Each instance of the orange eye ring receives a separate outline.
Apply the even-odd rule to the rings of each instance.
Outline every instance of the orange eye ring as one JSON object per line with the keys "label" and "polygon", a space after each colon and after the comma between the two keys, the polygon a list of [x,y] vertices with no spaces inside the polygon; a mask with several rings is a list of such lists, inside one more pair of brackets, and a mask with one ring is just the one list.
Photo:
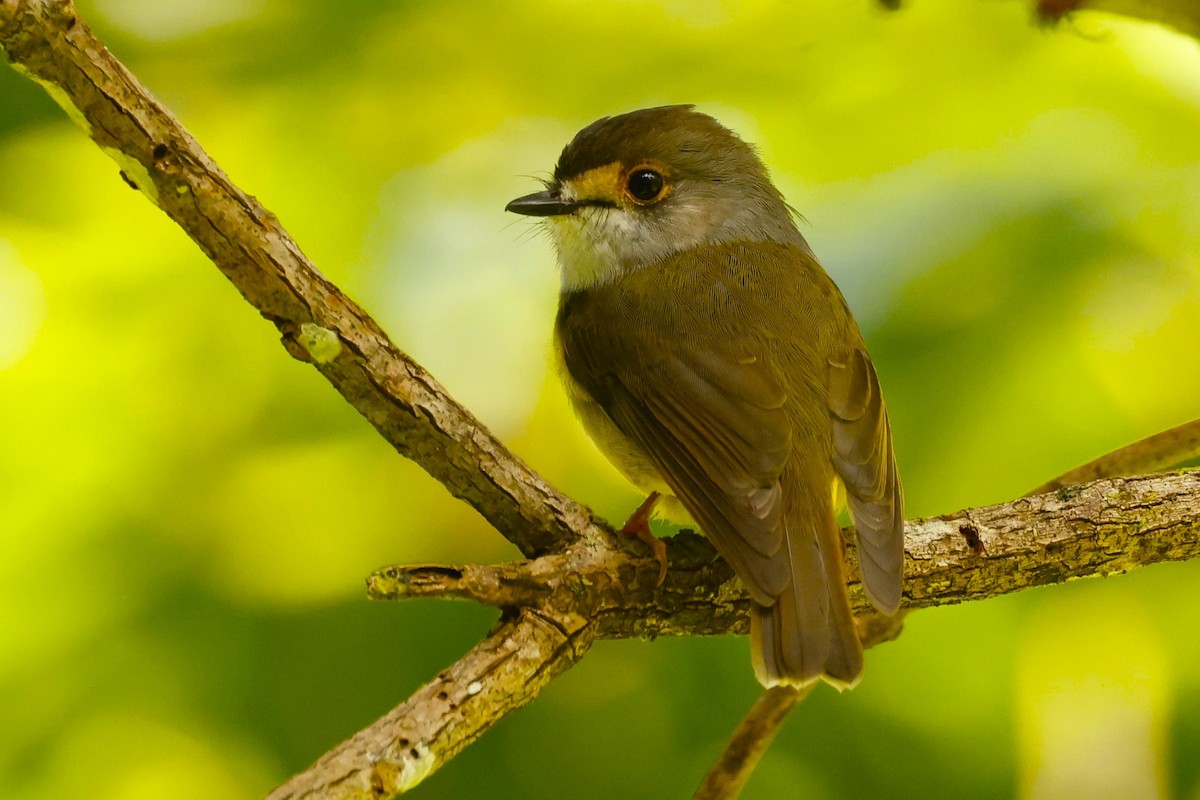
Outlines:
{"label": "orange eye ring", "polygon": [[650,205],[659,201],[666,195],[668,186],[667,181],[661,170],[651,165],[640,165],[627,172],[624,189],[627,195],[635,202],[641,205]]}

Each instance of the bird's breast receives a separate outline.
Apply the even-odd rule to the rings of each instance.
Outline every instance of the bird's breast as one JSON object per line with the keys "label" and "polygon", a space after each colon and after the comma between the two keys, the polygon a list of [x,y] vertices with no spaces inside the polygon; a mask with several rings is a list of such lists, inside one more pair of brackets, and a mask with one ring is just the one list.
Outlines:
{"label": "bird's breast", "polygon": [[671,490],[666,485],[657,469],[646,454],[617,428],[603,407],[572,374],[565,357],[561,336],[556,331],[555,346],[559,376],[570,404],[591,438],[603,455],[632,483],[647,494],[656,491],[664,495],[671,495]]}

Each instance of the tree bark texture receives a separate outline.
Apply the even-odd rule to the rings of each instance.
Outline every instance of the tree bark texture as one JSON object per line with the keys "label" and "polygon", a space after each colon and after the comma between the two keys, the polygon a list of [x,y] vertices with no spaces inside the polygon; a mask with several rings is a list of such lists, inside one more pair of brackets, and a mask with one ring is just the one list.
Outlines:
{"label": "tree bark texture", "polygon": [[397,451],[415,461],[458,497],[468,502],[528,556],[546,552],[557,542],[588,531],[593,522],[590,512],[537,477],[426,372],[397,348],[371,317],[320,274],[275,218],[255,198],[236,187],[181,125],[95,37],[69,0],[0,0],[0,47],[14,68],[42,85],[67,114],[119,166],[123,178],[177,223],[257,310],[280,331],[284,345],[294,357],[312,363]]}

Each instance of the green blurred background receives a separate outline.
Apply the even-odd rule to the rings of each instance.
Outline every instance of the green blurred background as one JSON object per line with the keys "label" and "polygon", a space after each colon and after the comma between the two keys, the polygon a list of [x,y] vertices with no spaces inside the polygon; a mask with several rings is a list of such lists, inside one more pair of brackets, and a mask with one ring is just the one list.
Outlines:
{"label": "green blurred background", "polygon": [[[595,452],[570,414],[549,363],[557,278],[548,244],[502,206],[534,188],[574,131],[599,116],[657,103],[695,102],[759,145],[787,197],[806,216],[805,233],[857,312],[886,388],[912,517],[1005,500],[1102,452],[1196,416],[1200,386],[1200,52],[1195,42],[1154,27],[1089,14],[1053,30],[1037,28],[1023,2],[919,0],[893,14],[865,2],[505,2],[384,3],[367,0],[80,0],[83,17],[240,184],[274,211],[325,273],[375,314],[397,341],[543,474],[605,515],[621,520],[640,499]],[[368,603],[362,578],[386,562],[502,561],[516,552],[470,510],[389,449],[313,370],[287,357],[273,332],[171,222],[118,179],[117,169],[30,81],[0,69],[0,798],[255,798],[394,705],[483,636],[494,614],[463,603]],[[900,640],[869,653],[867,680],[851,694],[818,690],[794,716],[747,787],[745,798],[1200,798],[1200,562],[914,614]],[[732,639],[607,643],[418,789],[420,797],[687,797],[756,693],[744,640]]]}

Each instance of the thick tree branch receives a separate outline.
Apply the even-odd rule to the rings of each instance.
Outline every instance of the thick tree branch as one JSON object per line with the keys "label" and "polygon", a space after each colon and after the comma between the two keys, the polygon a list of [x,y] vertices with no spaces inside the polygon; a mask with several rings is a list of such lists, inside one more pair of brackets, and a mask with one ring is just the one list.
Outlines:
{"label": "thick tree branch", "polygon": [[[1108,480],[906,524],[906,571],[905,610],[977,600],[1081,577],[1118,574],[1147,564],[1200,557],[1200,474],[1200,470]],[[658,562],[643,552],[588,547],[581,541],[559,554],[496,566],[388,567],[368,579],[371,593],[380,600],[438,596],[473,599],[492,605],[516,604],[577,641],[571,652],[583,650],[593,639],[746,633],[749,601],[740,583],[703,537],[683,533],[668,541],[670,568],[665,584],[657,586]],[[447,709],[436,693],[440,678],[409,701],[333,752],[356,754],[364,762],[401,751],[397,742],[420,743],[419,754],[431,754],[430,769],[439,766],[468,742],[498,721],[508,708],[478,709],[496,715],[455,729],[453,740],[419,739],[406,726],[408,718],[436,718]],[[851,595],[867,647],[896,637],[900,618],[888,620],[873,613],[859,586],[853,586]],[[307,786],[326,785],[322,799],[359,797],[342,791],[340,770],[331,769],[325,758],[295,780]],[[781,719],[786,709],[756,715],[744,735],[770,728],[770,721]],[[736,786],[737,769],[731,760],[726,774],[705,785],[709,791]],[[523,704],[545,685],[519,685]],[[374,742],[375,750],[367,752],[353,742]],[[407,764],[401,752],[399,770]]]}
{"label": "thick tree branch", "polygon": [[580,534],[601,535],[589,510],[556,490],[533,472],[451,397],[430,374],[400,351],[366,313],[320,274],[270,212],[234,185],[191,136],[95,37],[69,0],[0,0],[0,48],[14,67],[43,86],[75,122],[118,164],[124,177],[186,232],[256,309],[277,327],[290,354],[312,364],[399,452],[415,461],[456,495],[471,504],[527,555],[538,555]]}
{"label": "thick tree branch", "polygon": [[[1187,560],[1200,556],[1200,469],[1179,472],[1111,479],[1009,502],[906,523],[905,610],[974,601],[1082,577],[1117,575],[1151,563]],[[740,583],[704,537],[684,533],[667,540],[670,567],[666,581],[657,587],[658,563],[643,551],[610,550],[572,546],[566,552],[497,566],[387,567],[368,579],[373,596],[379,599],[440,596],[472,598],[489,605],[530,604],[557,615],[571,609],[596,622],[598,639],[746,633],[748,598]],[[865,619],[872,611],[859,583],[851,581],[851,602],[856,614]],[[849,573],[858,573],[850,529],[846,544]],[[419,591],[397,590],[394,585],[420,585]],[[888,638],[882,632],[867,638]]]}

